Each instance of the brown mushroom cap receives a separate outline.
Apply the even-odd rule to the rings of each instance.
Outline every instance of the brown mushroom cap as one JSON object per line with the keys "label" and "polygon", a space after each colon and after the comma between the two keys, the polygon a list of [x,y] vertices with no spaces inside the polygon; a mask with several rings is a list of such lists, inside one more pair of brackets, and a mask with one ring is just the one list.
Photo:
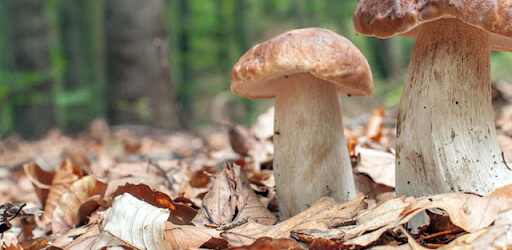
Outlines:
{"label": "brown mushroom cap", "polygon": [[396,35],[410,36],[415,38],[417,30],[415,28],[424,23],[443,18],[457,18],[464,22],[484,30],[491,33],[491,47],[504,50],[512,50],[512,45],[510,37],[512,37],[512,0],[360,0],[355,11],[353,18],[355,28],[357,32],[368,35],[384,38]]}
{"label": "brown mushroom cap", "polygon": [[369,96],[373,88],[373,80],[368,62],[358,49],[347,39],[329,30],[321,28],[308,28],[289,31],[261,44],[256,45],[243,55],[233,67],[231,75],[231,88],[232,92],[246,98],[273,98],[279,80],[290,75],[300,73],[308,73],[318,78],[335,84],[338,93],[356,96]]}

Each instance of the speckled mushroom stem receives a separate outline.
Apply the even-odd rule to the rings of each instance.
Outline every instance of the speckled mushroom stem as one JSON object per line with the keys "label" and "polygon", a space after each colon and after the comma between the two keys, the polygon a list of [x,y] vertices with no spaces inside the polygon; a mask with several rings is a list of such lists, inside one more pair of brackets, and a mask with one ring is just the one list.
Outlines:
{"label": "speckled mushroom stem", "polygon": [[280,79],[275,99],[274,174],[276,180],[277,190],[281,219],[286,219],[306,209],[322,196],[330,196],[339,201],[345,201],[355,197],[355,190],[351,166],[343,130],[341,109],[334,85],[305,73],[287,76]]}
{"label": "speckled mushroom stem", "polygon": [[505,165],[496,138],[495,125],[491,101],[490,64],[490,53],[489,36],[487,32],[454,19],[442,19],[421,25],[409,67],[399,111],[396,148],[396,189],[397,195],[421,196],[431,194],[459,191],[468,191],[484,195],[488,194],[494,189],[512,182],[512,171]]}

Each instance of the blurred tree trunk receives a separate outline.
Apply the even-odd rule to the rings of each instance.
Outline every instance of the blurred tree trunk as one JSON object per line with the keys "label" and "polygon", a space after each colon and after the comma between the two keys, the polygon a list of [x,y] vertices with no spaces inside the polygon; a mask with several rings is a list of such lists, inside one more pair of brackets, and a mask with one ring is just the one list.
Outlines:
{"label": "blurred tree trunk", "polygon": [[[235,37],[237,42],[239,46],[240,55],[244,54],[249,48],[248,35],[247,33],[248,27],[246,19],[247,19],[247,0],[238,0],[234,2],[233,15],[234,19]],[[244,98],[242,99],[246,112],[246,116],[249,120],[254,118],[255,112],[255,106],[254,102],[248,99]]]}
{"label": "blurred tree trunk", "polygon": [[107,72],[109,85],[108,87],[109,117],[114,124],[131,123],[146,124],[169,129],[176,129],[179,125],[179,121],[176,115],[177,106],[173,99],[174,93],[170,80],[168,67],[162,66],[162,60],[167,60],[166,50],[161,46],[167,43],[167,34],[163,20],[164,5],[162,0],[107,0],[106,4],[107,38]]}
{"label": "blurred tree trunk", "polygon": [[60,33],[59,38],[62,45],[62,53],[66,61],[64,72],[64,85],[57,95],[62,99],[67,100],[63,108],[64,124],[68,131],[78,131],[83,129],[95,116],[103,115],[105,107],[104,103],[105,69],[104,12],[104,0],[60,0],[59,13],[60,16],[58,24]]}
{"label": "blurred tree trunk", "polygon": [[238,1],[234,1],[234,7],[233,9],[234,13],[235,33],[237,42],[238,42],[241,53],[245,53],[249,48],[247,33],[246,14],[246,0],[236,0]]}
{"label": "blurred tree trunk", "polygon": [[376,65],[379,67],[374,70],[378,72],[378,74],[384,78],[390,79],[398,77],[402,68],[400,54],[399,56],[399,51],[396,45],[396,40],[392,39],[380,39],[371,37],[367,39],[370,44],[370,48],[375,52]]}
{"label": "blurred tree trunk", "polygon": [[[51,45],[51,36],[48,18],[45,11],[45,0],[6,0],[6,7],[9,16],[8,23],[10,34],[8,34],[12,51],[12,69],[18,77],[15,81],[16,88],[20,90],[16,93],[12,109],[14,116],[14,122],[16,129],[21,135],[31,138],[40,136],[56,125],[56,118],[53,100],[53,92],[50,71],[52,66],[50,57]],[[22,80],[29,75],[33,76],[35,80]]]}
{"label": "blurred tree trunk", "polygon": [[[226,9],[226,2],[223,0],[216,0],[216,11],[217,27],[215,36],[217,41],[219,41],[217,44],[217,61],[219,62],[220,72],[223,79],[229,85],[231,67],[232,67],[231,63],[229,59],[229,46],[231,45],[228,41],[230,40],[230,36],[229,32],[225,13]],[[225,40],[227,42],[221,42]]]}
{"label": "blurred tree trunk", "polygon": [[306,8],[304,0],[295,0],[295,22],[296,28],[304,28],[306,25]]}
{"label": "blurred tree trunk", "polygon": [[180,53],[180,58],[179,62],[181,71],[181,82],[179,86],[179,100],[184,112],[188,114],[191,117],[193,117],[192,110],[192,99],[194,90],[193,81],[191,73],[190,48],[190,9],[189,0],[179,0],[179,17],[178,40],[178,46]]}

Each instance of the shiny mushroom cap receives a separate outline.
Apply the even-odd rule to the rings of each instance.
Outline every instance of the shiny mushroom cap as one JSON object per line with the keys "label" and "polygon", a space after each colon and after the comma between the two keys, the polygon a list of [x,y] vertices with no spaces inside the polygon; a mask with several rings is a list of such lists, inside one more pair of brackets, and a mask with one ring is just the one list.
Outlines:
{"label": "shiny mushroom cap", "polygon": [[338,93],[354,96],[369,96],[373,88],[373,80],[368,62],[358,49],[348,40],[332,31],[321,28],[308,28],[294,30],[281,34],[270,40],[255,46],[243,55],[233,67],[231,75],[231,91],[243,97],[259,99],[274,97],[279,81],[292,74],[309,73],[315,77],[335,84]]}
{"label": "shiny mushroom cap", "polygon": [[399,35],[408,36],[415,38],[417,32],[416,28],[422,24],[442,18],[456,18],[466,23],[491,33],[491,48],[502,50],[512,51],[512,31],[512,0],[360,0],[355,11],[353,18],[355,28],[357,32],[368,35],[371,35],[383,38]]}

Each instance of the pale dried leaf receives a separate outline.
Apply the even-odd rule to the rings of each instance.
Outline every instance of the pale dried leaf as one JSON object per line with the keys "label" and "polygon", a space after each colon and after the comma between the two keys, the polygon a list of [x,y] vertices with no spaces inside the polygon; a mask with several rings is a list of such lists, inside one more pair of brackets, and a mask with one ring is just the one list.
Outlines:
{"label": "pale dried leaf", "polygon": [[371,149],[361,147],[357,146],[355,150],[360,156],[360,161],[356,168],[357,172],[363,173],[371,177],[374,182],[391,187],[395,187],[395,156],[392,154],[387,152]]}
{"label": "pale dried leaf", "polygon": [[126,193],[116,197],[111,209],[107,216],[104,220],[101,227],[101,233],[93,248],[96,249],[106,246],[128,245],[140,249],[169,249],[170,245],[164,238],[165,222],[168,218],[170,214],[169,210],[155,207],[132,196],[131,194]]}
{"label": "pale dried leaf", "polygon": [[407,213],[417,214],[417,211],[423,211],[430,208],[439,208],[446,212],[449,216],[452,223],[468,232],[475,232],[490,225],[502,211],[512,208],[512,199],[500,197],[481,197],[477,195],[458,193],[450,193],[418,199],[412,205],[406,212],[407,217],[411,217]]}
{"label": "pale dried leaf", "polygon": [[512,207],[512,200],[500,197],[481,197],[473,194],[455,193],[450,193],[415,199],[411,197],[407,198],[401,197],[389,200],[374,208],[363,212],[356,217],[357,221],[357,226],[345,230],[347,241],[343,244],[348,245],[366,246],[378,240],[381,235],[386,231],[404,224],[411,220],[416,215],[428,209],[435,208],[441,209],[447,213],[452,223],[468,232],[475,232],[490,225],[495,220],[499,213]]}
{"label": "pale dried leaf", "polygon": [[63,160],[59,168],[56,172],[51,185],[43,214],[41,221],[48,224],[51,223],[53,217],[53,213],[59,202],[63,194],[70,192],[71,185],[81,177],[79,171],[73,166],[69,160]]}
{"label": "pale dried leaf", "polygon": [[189,205],[178,202],[174,202],[168,195],[162,192],[155,191],[148,186],[143,184],[134,185],[132,184],[126,184],[126,185],[119,187],[113,195],[116,196],[126,193],[130,194],[138,199],[142,200],[156,207],[167,209],[172,213],[168,219],[171,223],[183,225],[190,224],[192,219],[196,216],[197,210],[193,208]]}
{"label": "pale dried leaf", "polygon": [[256,222],[263,224],[272,224],[277,220],[268,209],[264,207],[250,186],[245,175],[240,166],[231,164],[217,175],[210,190],[206,195],[203,200],[202,208],[192,222],[196,225],[202,225],[210,223],[221,225],[241,220],[248,217]]}
{"label": "pale dried leaf", "polygon": [[333,241],[341,241],[343,240],[345,235],[343,231],[334,228],[334,229],[321,230],[315,229],[304,229],[292,230],[291,233],[291,237],[299,241],[307,243],[311,243],[316,239],[321,238]]}
{"label": "pale dried leaf", "polygon": [[39,199],[44,208],[55,173],[56,172],[44,171],[37,163],[33,162],[28,163],[23,166],[24,171],[26,175],[31,181],[33,185]]}
{"label": "pale dried leaf", "polygon": [[464,235],[456,239],[441,249],[508,249],[512,248],[512,210],[507,210],[499,215],[496,219],[494,224],[489,227],[476,232]]}
{"label": "pale dried leaf", "polygon": [[[348,228],[344,230],[346,239],[349,240],[344,244],[351,245],[365,246],[374,242],[386,231],[400,224],[401,215],[410,204],[415,201],[414,198],[409,198],[399,197],[387,201],[372,209],[363,211],[356,217],[357,222],[355,227]],[[367,234],[363,233],[371,232]]]}
{"label": "pale dried leaf", "polygon": [[64,234],[58,234],[56,238],[51,241],[50,245],[54,247],[57,247],[62,249],[74,242],[74,239],[86,233],[93,226],[91,225],[86,225],[76,228],[72,229],[68,231]]}
{"label": "pale dried leaf", "polygon": [[198,248],[213,237],[216,238],[220,238],[220,232],[212,228],[202,227],[198,227],[187,225],[175,225],[170,222],[166,222],[165,231],[165,240],[171,245],[172,249],[181,249]]}
{"label": "pale dried leaf", "polygon": [[507,185],[496,189],[488,196],[492,197],[499,197],[512,198],[512,183],[511,185]]}
{"label": "pale dried leaf", "polygon": [[[57,233],[63,233],[73,228],[80,220],[79,211],[81,206],[92,197],[97,196],[96,200],[99,200],[103,195],[106,188],[106,184],[98,180],[93,176],[90,175],[76,181],[70,186],[67,192],[63,193],[53,213],[53,218],[51,222],[52,228],[52,232]],[[90,214],[92,211],[88,211]]]}
{"label": "pale dried leaf", "polygon": [[275,225],[264,225],[253,222],[248,223],[230,230],[220,235],[234,245],[248,245],[253,243],[256,239],[261,237],[282,238],[290,238],[290,232],[294,230],[307,229],[327,230],[331,221],[342,218],[344,219],[353,218],[360,211],[366,207],[363,197],[344,203],[338,203],[330,198],[324,197],[315,202],[310,208],[286,220]]}

